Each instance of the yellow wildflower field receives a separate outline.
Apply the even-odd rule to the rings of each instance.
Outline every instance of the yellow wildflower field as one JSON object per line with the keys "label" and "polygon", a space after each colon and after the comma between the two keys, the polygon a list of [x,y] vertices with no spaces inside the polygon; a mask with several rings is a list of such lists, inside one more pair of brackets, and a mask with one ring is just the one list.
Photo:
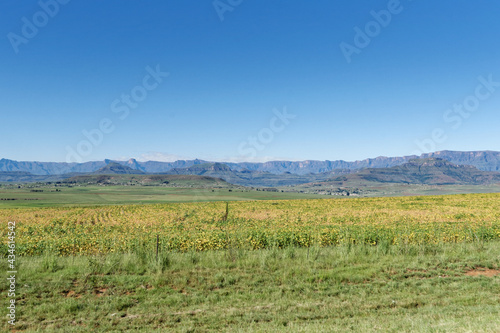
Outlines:
{"label": "yellow wildflower field", "polygon": [[[16,253],[22,255],[36,255],[46,253],[55,253],[59,255],[92,254],[116,252],[130,252],[139,247],[154,249],[158,235],[161,250],[176,251],[200,251],[233,248],[256,249],[272,247],[303,246],[331,246],[343,244],[436,244],[445,242],[468,242],[500,239],[500,193],[437,196],[401,197],[269,201],[241,201],[228,203],[228,214],[226,219],[226,202],[183,203],[94,207],[1,209],[0,218],[6,234],[8,221],[16,221]],[[1,247],[6,253],[7,241],[5,236]]]}

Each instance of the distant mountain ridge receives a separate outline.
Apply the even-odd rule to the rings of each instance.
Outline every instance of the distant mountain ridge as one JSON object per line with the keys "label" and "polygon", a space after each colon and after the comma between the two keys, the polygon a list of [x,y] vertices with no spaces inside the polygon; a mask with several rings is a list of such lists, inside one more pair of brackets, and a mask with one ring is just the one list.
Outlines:
{"label": "distant mountain ridge", "polygon": [[334,170],[328,172],[300,175],[287,172],[279,174],[274,174],[269,172],[257,171],[253,171],[244,169],[240,170],[234,170],[227,165],[222,163],[204,163],[185,168],[174,168],[164,174],[183,175],[195,175],[220,178],[232,184],[247,186],[261,186],[268,187],[294,185],[318,181],[322,181],[332,177],[334,175],[350,173],[350,170]]}
{"label": "distant mountain ridge", "polygon": [[146,174],[143,171],[131,168],[131,167],[114,162],[110,162],[103,167],[92,173],[95,174],[105,175],[114,174]]}
{"label": "distant mountain ridge", "polygon": [[170,176],[183,177],[203,177],[209,179],[220,179],[231,184],[247,186],[268,187],[291,186],[303,184],[313,186],[317,183],[339,187],[354,187],[377,186],[389,183],[439,185],[477,185],[500,184],[500,173],[495,171],[483,171],[473,166],[455,164],[441,158],[432,157],[428,158],[413,159],[403,164],[385,168],[365,168],[357,170],[339,169],[319,173],[297,174],[286,172],[278,174],[263,171],[241,170],[234,170],[224,163],[202,163],[183,168],[174,168],[164,173],[146,173],[122,164],[107,160],[105,166],[91,173],[73,173],[61,175],[34,175],[30,173],[21,171],[0,171],[0,181],[9,182],[43,182],[64,180],[74,180],[79,183],[83,182],[96,183],[102,182],[109,183],[137,181],[133,178],[123,178],[123,176],[134,176],[147,181],[147,179],[156,180],[166,179]]}
{"label": "distant mountain ridge", "polygon": [[480,170],[473,166],[455,164],[440,158],[427,158],[425,159],[413,159],[402,165],[386,168],[367,168],[355,173],[333,178],[325,183],[337,186],[355,186],[373,184],[390,183],[409,184],[442,185],[485,185],[489,184],[500,183],[500,173],[496,172]]}
{"label": "distant mountain ridge", "polygon": [[[365,168],[386,168],[401,165],[415,158],[441,158],[455,164],[462,165],[472,165],[483,171],[500,171],[500,152],[492,151],[474,151],[470,152],[448,151],[440,151],[419,156],[387,157],[379,157],[350,162],[341,160],[333,161],[316,161],[312,160],[302,161],[275,161],[259,163],[246,162],[236,163],[231,162],[223,163],[236,172],[245,170],[281,174],[287,172],[300,175],[306,175],[312,173],[318,173],[329,172],[340,169],[358,170]],[[34,175],[58,175],[70,173],[92,173],[113,162],[147,173],[166,173],[172,170],[186,168],[212,162],[197,159],[193,160],[180,160],[173,162],[162,162],[154,161],[140,162],[134,159],[126,161],[113,161],[109,160],[78,163],[52,162],[35,162],[17,161],[6,159],[0,159],[0,171],[17,171],[28,172]]]}
{"label": "distant mountain ridge", "polygon": [[[357,170],[365,168],[386,168],[401,165],[413,159],[420,158],[441,158],[455,164],[464,165],[472,165],[483,171],[500,171],[500,152],[492,151],[474,151],[470,152],[448,151],[439,151],[437,152],[423,154],[420,156],[413,155],[400,157],[385,157],[383,156],[350,162],[341,160],[331,161],[316,161],[310,160],[298,162],[284,161],[275,161],[260,163],[251,163],[247,162],[237,163],[239,166],[249,170],[265,171],[273,173],[289,172],[300,174],[325,172],[337,169],[344,169]],[[226,163],[231,166],[234,164]]]}

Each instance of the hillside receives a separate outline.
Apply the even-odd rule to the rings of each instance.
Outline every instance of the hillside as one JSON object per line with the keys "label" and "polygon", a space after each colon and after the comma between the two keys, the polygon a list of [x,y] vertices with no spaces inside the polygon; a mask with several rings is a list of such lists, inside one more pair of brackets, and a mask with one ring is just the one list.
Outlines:
{"label": "hillside", "polygon": [[389,168],[370,168],[362,170],[356,173],[330,179],[327,183],[337,186],[358,186],[364,184],[391,183],[414,184],[439,185],[482,185],[496,183],[500,183],[500,173],[494,172],[482,171],[472,166],[457,165],[443,159],[437,158],[428,158],[426,159],[413,159],[402,165]]}
{"label": "hillside", "polygon": [[0,182],[41,182],[58,180],[62,178],[57,176],[53,176],[33,175],[32,173],[21,171],[2,171],[0,174]]}
{"label": "hillside", "polygon": [[81,175],[78,173],[74,173],[62,175],[36,175],[28,172],[20,171],[0,171],[0,182],[13,183],[23,183],[46,182],[53,182],[60,181],[74,176]]}
{"label": "hillside", "polygon": [[83,184],[87,185],[91,184],[108,185],[156,185],[174,186],[197,187],[230,187],[234,186],[221,179],[203,176],[191,175],[166,175],[126,174],[116,174],[96,175],[83,175],[69,178],[63,181],[64,183],[71,184]]}
{"label": "hillside", "polygon": [[132,169],[131,167],[114,162],[111,162],[94,172],[92,173],[95,174],[107,175],[112,174],[144,174],[144,172],[139,170]]}
{"label": "hillside", "polygon": [[244,170],[233,170],[228,165],[220,163],[206,163],[184,168],[176,168],[168,172],[168,174],[201,175],[220,178],[230,183],[245,186],[258,186],[269,187],[295,185],[316,181],[322,181],[332,177],[333,175],[346,174],[350,172],[349,170],[335,170],[328,172],[316,174],[298,175],[287,172],[280,174],[275,174],[267,172]]}
{"label": "hillside", "polygon": [[433,157],[437,158],[441,158],[450,162],[454,164],[463,165],[469,165],[474,166],[480,170],[487,171],[500,171],[500,152],[490,151],[474,151],[468,152],[446,151],[433,152],[435,153],[425,154],[421,155],[421,158],[429,158]]}

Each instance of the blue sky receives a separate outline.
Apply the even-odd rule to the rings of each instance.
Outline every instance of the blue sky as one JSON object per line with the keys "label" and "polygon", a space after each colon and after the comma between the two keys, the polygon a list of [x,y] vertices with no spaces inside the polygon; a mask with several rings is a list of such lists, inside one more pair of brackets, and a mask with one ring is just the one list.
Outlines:
{"label": "blue sky", "polygon": [[0,157],[18,160],[59,161],[79,161],[134,158],[145,160],[168,160],[198,158],[210,160],[353,160],[379,156],[398,156],[434,150],[500,150],[498,127],[500,120],[500,45],[498,41],[500,2],[450,0],[332,1],[197,0],[147,1],[48,0],[34,1],[3,0],[0,5],[0,95],[1,102]]}

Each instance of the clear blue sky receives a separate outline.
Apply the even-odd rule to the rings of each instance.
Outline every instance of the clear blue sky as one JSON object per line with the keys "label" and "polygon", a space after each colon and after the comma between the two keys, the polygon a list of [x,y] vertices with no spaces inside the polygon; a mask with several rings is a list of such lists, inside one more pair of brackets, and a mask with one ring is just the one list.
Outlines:
{"label": "clear blue sky", "polygon": [[[280,159],[353,160],[379,156],[398,156],[426,150],[499,150],[500,98],[500,63],[500,45],[498,41],[500,3],[491,1],[423,0],[360,1],[220,0],[216,10],[213,0],[132,1],[60,0],[56,9],[54,0],[29,1],[5,0],[0,3],[0,95],[1,104],[0,158],[34,161],[65,161],[72,149],[82,161],[131,158],[161,160],[181,158],[198,158],[212,160],[257,160]],[[98,129],[102,120],[108,133],[94,134],[93,143],[81,132]],[[122,97],[133,92],[138,101],[129,108]],[[156,81],[148,75],[158,67],[161,72],[170,72]],[[448,111],[454,104],[465,104],[471,112]],[[284,111],[296,117],[282,122],[274,113]],[[377,24],[371,12],[384,10]],[[356,37],[356,27],[372,36]],[[346,45],[357,50],[346,58]],[[487,87],[477,79],[495,81]],[[427,144],[420,149],[416,141]]]}

